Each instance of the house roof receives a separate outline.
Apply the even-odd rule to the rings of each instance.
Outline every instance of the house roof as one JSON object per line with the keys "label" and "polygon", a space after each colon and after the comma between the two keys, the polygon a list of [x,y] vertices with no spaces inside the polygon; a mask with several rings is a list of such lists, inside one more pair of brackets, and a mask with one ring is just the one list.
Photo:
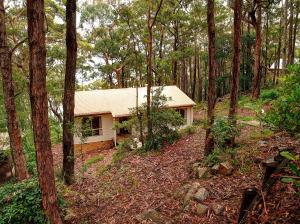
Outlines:
{"label": "house roof", "polygon": [[[136,107],[136,88],[122,88],[118,89],[107,89],[99,90],[83,91],[79,91],[75,92],[75,108],[74,110],[75,116],[94,115],[102,114],[111,113],[113,117],[121,117],[130,115],[129,109]],[[162,94],[168,97],[172,98],[166,103],[168,107],[192,107],[196,103],[192,100],[183,92],[176,86],[164,86]],[[139,101],[139,105],[146,102],[146,87],[139,87],[138,90]],[[154,88],[159,88],[157,87],[151,87]]]}

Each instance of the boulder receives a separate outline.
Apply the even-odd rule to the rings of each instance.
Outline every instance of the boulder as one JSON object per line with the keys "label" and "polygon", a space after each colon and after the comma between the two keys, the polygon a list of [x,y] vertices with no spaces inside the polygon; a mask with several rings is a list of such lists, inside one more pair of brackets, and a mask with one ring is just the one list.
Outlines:
{"label": "boulder", "polygon": [[205,188],[201,187],[202,188],[199,188],[195,194],[193,195],[195,196],[193,196],[196,201],[201,202],[206,199],[209,195],[209,193]]}
{"label": "boulder", "polygon": [[274,159],[276,158],[272,157],[270,157],[268,158],[261,163],[264,165],[264,166],[276,168],[278,166],[279,162]]}
{"label": "boulder", "polygon": [[214,203],[211,208],[213,209],[211,210],[215,213],[214,214],[218,215],[222,215],[223,211],[224,211],[224,207],[222,205],[215,203]]}
{"label": "boulder", "polygon": [[194,195],[197,191],[200,186],[200,184],[196,182],[194,182],[189,189],[187,193],[184,198],[183,206],[186,207],[189,203],[191,199],[192,199]]}
{"label": "boulder", "polygon": [[206,214],[208,210],[208,206],[202,204],[198,204],[196,209],[196,213],[201,216]]}
{"label": "boulder", "polygon": [[232,165],[227,161],[226,162],[220,163],[218,171],[219,174],[226,175],[231,175],[233,171],[234,170]]}
{"label": "boulder", "polygon": [[177,199],[183,200],[188,191],[191,187],[191,185],[190,184],[186,184],[182,186],[177,189],[174,194],[174,198]]}

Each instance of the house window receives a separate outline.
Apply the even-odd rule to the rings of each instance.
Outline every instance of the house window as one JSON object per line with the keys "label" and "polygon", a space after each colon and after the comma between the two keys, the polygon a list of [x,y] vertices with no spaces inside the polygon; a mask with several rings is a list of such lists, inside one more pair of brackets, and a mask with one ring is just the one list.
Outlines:
{"label": "house window", "polygon": [[84,117],[82,120],[82,134],[86,137],[94,136],[103,135],[102,125],[102,121],[101,117]]}
{"label": "house window", "polygon": [[177,109],[176,111],[181,114],[182,118],[185,118],[185,110],[183,109]]}

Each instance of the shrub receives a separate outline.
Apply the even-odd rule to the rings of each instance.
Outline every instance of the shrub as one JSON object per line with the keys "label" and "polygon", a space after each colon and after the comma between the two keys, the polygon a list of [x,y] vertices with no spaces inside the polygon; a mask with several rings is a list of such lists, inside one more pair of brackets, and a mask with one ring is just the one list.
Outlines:
{"label": "shrub", "polygon": [[266,89],[268,90],[264,90],[261,92],[261,96],[260,97],[263,102],[267,102],[269,101],[276,100],[279,96],[279,94],[277,90],[275,89]]}
{"label": "shrub", "polygon": [[10,151],[6,150],[0,150],[0,165],[4,163],[4,162],[8,160],[9,157],[8,152]]}
{"label": "shrub", "polygon": [[216,143],[217,148],[222,148],[226,147],[226,144],[232,137],[237,136],[240,134],[240,129],[237,127],[230,124],[229,123],[227,118],[216,118],[212,127],[212,133],[214,140],[215,145]]}
{"label": "shrub", "polygon": [[280,97],[274,101],[273,106],[267,113],[265,117],[264,116],[264,121],[272,128],[281,130],[285,130],[292,134],[296,134],[300,132],[300,72],[300,66],[298,65],[290,68],[291,74],[286,77],[283,81],[282,85],[280,86],[279,91]]}
{"label": "shrub", "polygon": [[28,224],[32,223],[39,224],[44,224],[48,222],[44,214],[42,209],[41,194],[38,183],[37,179],[30,179],[22,182],[14,183],[7,184],[0,188],[0,224],[10,224],[19,223]]}
{"label": "shrub", "polygon": [[[49,223],[42,209],[42,203],[41,194],[37,178],[36,177],[21,182],[13,183],[8,183],[0,187],[0,224],[15,224],[19,223],[26,224],[44,224]],[[64,202],[60,197],[58,201],[60,208],[64,207]]]}

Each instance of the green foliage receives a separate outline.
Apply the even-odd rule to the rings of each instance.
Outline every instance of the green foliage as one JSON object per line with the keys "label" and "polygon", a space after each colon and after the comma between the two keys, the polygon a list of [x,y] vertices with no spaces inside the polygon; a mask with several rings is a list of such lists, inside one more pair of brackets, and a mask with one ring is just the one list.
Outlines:
{"label": "green foliage", "polygon": [[194,134],[196,132],[197,128],[195,125],[190,125],[181,130],[182,133],[189,134],[187,135]]}
{"label": "green foliage", "polygon": [[231,139],[231,138],[239,135],[240,133],[240,129],[237,127],[229,123],[227,118],[216,118],[212,127],[212,133],[214,140],[215,144],[218,148],[222,148],[226,147],[226,142]]}
{"label": "green foliage", "polygon": [[[151,112],[150,118],[152,122],[153,136],[150,136],[146,139],[144,149],[147,150],[154,149],[158,149],[162,147],[165,142],[170,144],[180,137],[179,136],[178,130],[180,126],[184,124],[184,118],[182,118],[181,114],[173,109],[166,108],[166,104],[168,100],[172,100],[162,94],[163,88],[158,88],[152,91]],[[147,109],[145,104],[142,109],[144,111]]]}
{"label": "green foliage", "polygon": [[22,139],[23,141],[23,145],[26,159],[27,165],[28,170],[30,174],[37,174],[36,165],[36,156],[34,144],[33,138],[33,134],[31,130],[25,131]]}
{"label": "green foliage", "polygon": [[7,160],[9,157],[8,153],[10,152],[7,150],[0,150],[0,165],[6,161],[7,161]]}
{"label": "green foliage", "polygon": [[279,96],[279,94],[277,90],[275,89],[266,89],[261,91],[260,99],[264,102],[268,102],[274,100],[276,100]]}
{"label": "green foliage", "polygon": [[88,159],[87,160],[82,167],[82,171],[85,172],[86,172],[89,167],[94,164],[103,160],[104,158],[105,157],[101,154],[97,155]]}
{"label": "green foliage", "polygon": [[[41,193],[38,182],[37,177],[32,178],[21,182],[13,183],[8,183],[0,187],[0,224],[15,224],[19,223],[26,224],[44,224],[49,223],[42,209],[42,204]],[[64,200],[59,197],[58,201],[60,208],[64,208],[65,204]]]}
{"label": "green foliage", "polygon": [[235,160],[232,162],[235,162],[236,150],[237,149],[231,148],[215,148],[212,153],[207,156],[204,161],[204,164],[207,166],[213,166],[220,163],[224,161],[228,161]]}
{"label": "green foliage", "polygon": [[10,183],[5,185],[0,188],[0,224],[13,224],[17,223],[28,224],[34,223],[35,224],[43,224],[48,223],[46,218],[42,210],[41,194],[38,183],[37,179],[33,178],[22,182],[14,183]]}
{"label": "green foliage", "polygon": [[300,160],[299,155],[295,155],[287,151],[284,151],[280,153],[281,156],[289,160],[288,166],[290,171],[294,176],[283,176],[281,177],[281,181],[284,183],[291,184],[296,188],[298,189],[298,193],[300,193]]}
{"label": "green foliage", "polygon": [[285,77],[278,91],[280,96],[274,101],[273,106],[268,112],[265,117],[264,120],[270,127],[281,130],[285,130],[292,134],[296,134],[300,132],[300,72],[300,65],[296,65],[290,68],[291,74]]}

